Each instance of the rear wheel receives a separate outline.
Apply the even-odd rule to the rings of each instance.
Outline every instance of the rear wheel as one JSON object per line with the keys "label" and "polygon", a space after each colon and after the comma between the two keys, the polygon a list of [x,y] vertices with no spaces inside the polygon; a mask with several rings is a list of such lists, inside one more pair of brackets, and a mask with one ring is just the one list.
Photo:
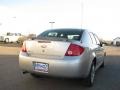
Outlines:
{"label": "rear wheel", "polygon": [[[104,60],[103,58],[103,61],[100,67],[103,68],[104,66]],[[104,57],[105,59],[106,54],[107,53],[104,53]]]}
{"label": "rear wheel", "polygon": [[9,39],[7,37],[5,40],[5,43],[9,43]]}
{"label": "rear wheel", "polygon": [[87,87],[88,86],[92,86],[94,82],[95,74],[95,67],[94,62],[91,66],[90,72],[86,80]]}
{"label": "rear wheel", "polygon": [[39,76],[39,75],[33,73],[29,73],[32,74],[30,75],[36,78],[40,77]]}
{"label": "rear wheel", "polygon": [[103,68],[104,66],[104,60],[100,67]]}

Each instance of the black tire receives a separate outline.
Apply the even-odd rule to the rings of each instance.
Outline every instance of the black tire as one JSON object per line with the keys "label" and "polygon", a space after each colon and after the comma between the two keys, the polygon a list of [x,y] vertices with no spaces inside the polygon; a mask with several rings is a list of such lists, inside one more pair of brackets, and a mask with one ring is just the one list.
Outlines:
{"label": "black tire", "polygon": [[104,68],[104,60],[100,67],[103,68]]}
{"label": "black tire", "polygon": [[94,82],[95,74],[95,67],[94,63],[92,63],[90,71],[88,77],[86,79],[86,85],[90,87],[93,86]]}
{"label": "black tire", "polygon": [[29,73],[32,74],[30,75],[36,78],[40,77],[39,76],[39,75],[33,73]]}
{"label": "black tire", "polygon": [[7,37],[5,40],[5,43],[9,43],[9,39]]}
{"label": "black tire", "polygon": [[106,52],[105,51],[104,56],[103,62],[100,67],[102,68],[106,65],[104,65],[104,60],[106,56]]}

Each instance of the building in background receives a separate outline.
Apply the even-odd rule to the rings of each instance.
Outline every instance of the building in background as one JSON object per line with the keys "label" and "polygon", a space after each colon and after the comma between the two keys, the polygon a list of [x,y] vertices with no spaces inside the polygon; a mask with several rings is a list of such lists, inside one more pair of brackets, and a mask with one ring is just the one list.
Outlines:
{"label": "building in background", "polygon": [[116,37],[118,38],[113,39],[113,45],[116,46],[120,46],[120,37]]}

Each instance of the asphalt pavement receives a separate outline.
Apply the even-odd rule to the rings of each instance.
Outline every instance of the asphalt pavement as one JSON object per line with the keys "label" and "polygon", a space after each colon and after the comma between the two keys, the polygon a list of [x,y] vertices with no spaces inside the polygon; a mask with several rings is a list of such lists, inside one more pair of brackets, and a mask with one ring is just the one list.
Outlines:
{"label": "asphalt pavement", "polygon": [[105,59],[105,66],[104,68],[100,68],[96,73],[95,82],[93,87],[86,87],[83,83],[83,81],[79,80],[72,79],[58,78],[47,77],[39,78],[41,77],[35,78],[33,77],[29,74],[25,74],[24,76],[19,68],[18,55],[1,55],[0,58],[0,90],[120,90],[120,56],[118,55],[107,55]]}

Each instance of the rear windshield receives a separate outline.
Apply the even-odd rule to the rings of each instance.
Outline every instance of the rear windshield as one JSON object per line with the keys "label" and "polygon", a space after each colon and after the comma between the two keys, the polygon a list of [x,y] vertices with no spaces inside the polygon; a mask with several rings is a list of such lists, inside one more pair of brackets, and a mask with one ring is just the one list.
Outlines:
{"label": "rear windshield", "polygon": [[50,30],[46,31],[39,35],[38,35],[37,39],[46,39],[59,40],[75,40],[79,41],[81,37],[82,31],[83,30],[73,30],[75,29],[71,30],[65,30],[61,29],[63,30]]}

